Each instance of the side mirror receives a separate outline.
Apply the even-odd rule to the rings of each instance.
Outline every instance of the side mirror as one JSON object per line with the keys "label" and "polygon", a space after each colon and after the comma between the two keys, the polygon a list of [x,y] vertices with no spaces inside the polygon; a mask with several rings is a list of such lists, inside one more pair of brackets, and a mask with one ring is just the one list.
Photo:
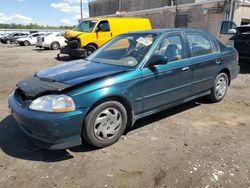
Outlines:
{"label": "side mirror", "polygon": [[236,34],[237,33],[236,29],[229,29],[228,32],[230,34]]}
{"label": "side mirror", "polygon": [[168,63],[168,58],[166,56],[158,55],[153,55],[153,57],[152,55],[148,61],[147,66],[148,67],[152,67],[156,65],[163,65]]}

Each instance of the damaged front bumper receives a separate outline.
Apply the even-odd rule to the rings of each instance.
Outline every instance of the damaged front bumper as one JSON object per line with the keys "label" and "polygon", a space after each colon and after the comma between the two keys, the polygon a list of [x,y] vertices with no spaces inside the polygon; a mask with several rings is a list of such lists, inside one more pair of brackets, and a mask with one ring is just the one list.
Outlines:
{"label": "damaged front bumper", "polygon": [[65,47],[60,49],[60,53],[62,54],[66,54],[72,57],[83,58],[87,57],[86,56],[86,50],[82,48],[71,48],[67,46]]}
{"label": "damaged front bumper", "polygon": [[75,146],[82,144],[81,135],[83,121],[88,109],[83,109],[65,113],[51,113],[35,111],[29,109],[27,104],[22,103],[18,97],[16,93],[10,95],[8,99],[9,107],[12,115],[17,122],[23,132],[30,137],[34,139],[35,143],[40,147],[53,150],[57,150],[69,148]]}

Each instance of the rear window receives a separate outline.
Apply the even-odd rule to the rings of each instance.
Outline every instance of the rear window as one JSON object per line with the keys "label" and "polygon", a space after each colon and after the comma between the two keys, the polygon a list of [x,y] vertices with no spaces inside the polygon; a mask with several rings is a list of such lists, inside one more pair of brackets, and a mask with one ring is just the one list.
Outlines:
{"label": "rear window", "polygon": [[187,34],[187,36],[189,43],[190,48],[192,57],[200,56],[212,53],[215,51],[213,50],[219,50],[214,47],[216,49],[213,49],[212,44],[211,46],[210,40],[206,37],[200,34]]}
{"label": "rear window", "polygon": [[48,36],[52,34],[53,33],[48,33],[43,36]]}
{"label": "rear window", "polygon": [[213,40],[211,40],[212,49],[214,53],[221,51],[220,50],[219,46],[217,42]]}
{"label": "rear window", "polygon": [[64,36],[64,34],[65,33],[61,32],[56,35],[57,37]]}
{"label": "rear window", "polygon": [[40,35],[38,33],[36,34],[31,35],[34,37],[38,37]]}

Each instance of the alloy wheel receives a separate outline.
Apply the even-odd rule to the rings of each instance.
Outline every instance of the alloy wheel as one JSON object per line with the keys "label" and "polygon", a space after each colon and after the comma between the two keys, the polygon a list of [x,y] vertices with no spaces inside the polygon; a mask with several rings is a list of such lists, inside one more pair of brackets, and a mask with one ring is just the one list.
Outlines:
{"label": "alloy wheel", "polygon": [[219,98],[223,98],[225,96],[227,89],[227,81],[225,77],[220,77],[218,80],[217,84],[216,85],[216,96]]}

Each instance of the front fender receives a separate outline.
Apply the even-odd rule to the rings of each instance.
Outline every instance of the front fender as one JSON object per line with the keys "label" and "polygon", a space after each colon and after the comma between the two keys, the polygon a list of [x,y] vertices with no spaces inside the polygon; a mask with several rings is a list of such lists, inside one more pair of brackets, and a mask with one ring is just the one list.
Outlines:
{"label": "front fender", "polygon": [[115,86],[109,86],[107,87],[99,88],[99,89],[84,93],[79,93],[72,96],[76,104],[77,108],[89,108],[91,107],[99,101],[103,100],[106,98],[110,98],[114,96],[121,97],[125,99],[131,104],[132,102],[131,96],[130,96],[128,91],[127,90],[127,89]]}
{"label": "front fender", "polygon": [[90,108],[98,102],[107,98],[118,97],[125,99],[129,103],[135,114],[142,112],[142,100],[138,100],[142,97],[142,86],[141,79],[140,70],[136,71],[133,71],[111,78],[85,85],[79,87],[71,91],[66,93],[68,95],[72,97],[76,104],[76,108]]}

